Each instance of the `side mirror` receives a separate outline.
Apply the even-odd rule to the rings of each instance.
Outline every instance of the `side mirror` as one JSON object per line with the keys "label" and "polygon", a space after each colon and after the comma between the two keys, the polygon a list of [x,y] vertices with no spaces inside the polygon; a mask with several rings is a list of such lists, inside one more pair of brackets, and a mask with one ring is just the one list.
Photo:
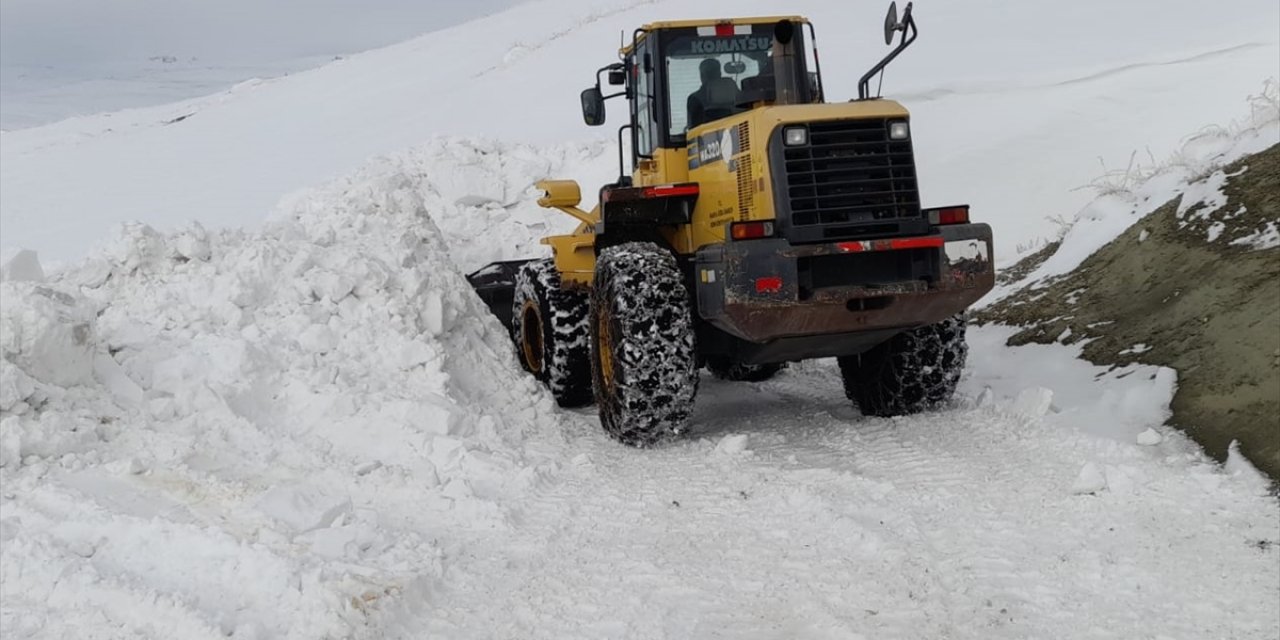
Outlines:
{"label": "side mirror", "polygon": [[608,72],[608,84],[612,86],[619,86],[625,84],[626,78],[626,72],[622,69],[613,69]]}
{"label": "side mirror", "polygon": [[794,37],[795,31],[795,24],[788,20],[781,20],[774,25],[774,37],[777,42],[784,46],[789,44]]}
{"label": "side mirror", "polygon": [[892,44],[893,33],[899,29],[896,1],[890,3],[884,24],[884,36],[886,45]]}
{"label": "side mirror", "polygon": [[595,86],[582,91],[581,96],[581,100],[584,122],[589,126],[598,126],[604,124],[605,120],[605,106],[603,97],[599,87]]}

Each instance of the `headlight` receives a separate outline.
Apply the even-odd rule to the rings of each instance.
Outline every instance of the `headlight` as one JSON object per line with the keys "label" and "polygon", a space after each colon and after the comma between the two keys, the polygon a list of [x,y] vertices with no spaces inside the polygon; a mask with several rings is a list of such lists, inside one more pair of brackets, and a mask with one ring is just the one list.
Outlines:
{"label": "headlight", "polygon": [[906,140],[909,136],[909,129],[907,121],[896,121],[889,124],[889,138],[895,140]]}
{"label": "headlight", "polygon": [[807,129],[803,127],[789,127],[784,130],[784,142],[786,146],[800,146],[808,143]]}

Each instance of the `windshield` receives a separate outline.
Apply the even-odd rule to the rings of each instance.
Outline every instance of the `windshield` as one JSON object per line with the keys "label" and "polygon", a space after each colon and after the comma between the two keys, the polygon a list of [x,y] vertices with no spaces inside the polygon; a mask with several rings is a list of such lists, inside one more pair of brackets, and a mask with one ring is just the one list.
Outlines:
{"label": "windshield", "polygon": [[663,50],[668,101],[669,135],[681,139],[690,128],[749,109],[757,101],[788,103],[809,101],[807,85],[802,93],[799,79],[808,77],[804,71],[804,58],[793,53],[801,49],[799,29],[791,45],[785,47],[774,41],[774,24],[724,25],[669,30],[664,39]]}

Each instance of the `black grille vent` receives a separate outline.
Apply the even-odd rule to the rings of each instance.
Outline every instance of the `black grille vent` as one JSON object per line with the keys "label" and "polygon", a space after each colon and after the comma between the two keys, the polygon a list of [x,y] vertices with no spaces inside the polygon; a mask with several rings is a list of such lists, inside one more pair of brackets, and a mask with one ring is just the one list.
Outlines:
{"label": "black grille vent", "polygon": [[755,193],[751,155],[743,155],[738,158],[737,174],[739,220],[749,220]]}
{"label": "black grille vent", "polygon": [[920,208],[916,174],[910,140],[894,141],[889,139],[887,119],[813,122],[809,124],[808,145],[783,147],[785,196],[790,206],[791,226],[796,228],[835,225],[823,237],[858,235],[869,227],[885,227],[885,223],[920,219]]}

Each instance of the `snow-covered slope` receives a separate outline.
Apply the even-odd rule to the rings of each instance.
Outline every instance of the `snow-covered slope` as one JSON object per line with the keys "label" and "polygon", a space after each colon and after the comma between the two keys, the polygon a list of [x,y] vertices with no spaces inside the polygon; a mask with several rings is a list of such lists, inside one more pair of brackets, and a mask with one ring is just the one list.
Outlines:
{"label": "snow-covered slope", "polygon": [[[1225,124],[1206,127],[1185,138],[1185,143],[1166,158],[1146,157],[1091,181],[1090,190],[1098,197],[1068,219],[1063,219],[1059,248],[1024,278],[1000,286],[984,299],[984,304],[994,302],[1017,290],[1038,287],[1048,280],[1069,273],[1099,249],[1159,207],[1180,197],[1179,215],[1204,204],[1198,216],[1208,228],[1213,221],[1225,229],[1212,215],[1222,218],[1237,212],[1217,212],[1225,201],[1220,191],[1225,178],[1221,167],[1237,159],[1280,144],[1280,82],[1269,78],[1249,100],[1248,112]],[[1276,220],[1257,229],[1239,230],[1247,235],[1229,240],[1258,249],[1276,246]],[[1205,239],[1210,243],[1218,238],[1209,232]]]}
{"label": "snow-covered slope", "polygon": [[[478,21],[285,78],[244,84],[226,93],[175,105],[81,118],[0,136],[0,223],[5,247],[30,247],[59,262],[78,258],[112,225],[130,218],[173,229],[194,218],[207,225],[242,225],[260,222],[282,195],[352,170],[373,155],[407,147],[435,135],[468,135],[536,143],[612,138],[612,127],[591,131],[582,126],[575,99],[596,68],[613,60],[619,33],[653,18],[805,12],[816,21],[831,96],[853,95],[857,76],[884,53],[878,34],[882,7],[843,2],[710,1],[539,0]],[[1229,114],[1268,76],[1280,75],[1276,3],[1263,0],[1235,0],[1219,3],[996,2],[920,3],[915,10],[922,28],[920,42],[891,67],[884,89],[912,107],[925,196],[931,202],[970,201],[978,217],[995,223],[1002,254],[1055,232],[1045,215],[1069,215],[1088,201],[1088,193],[1070,191],[1097,175],[1099,157],[1110,166],[1123,166],[1134,149],[1151,148],[1158,157],[1172,149],[1181,135]]]}

